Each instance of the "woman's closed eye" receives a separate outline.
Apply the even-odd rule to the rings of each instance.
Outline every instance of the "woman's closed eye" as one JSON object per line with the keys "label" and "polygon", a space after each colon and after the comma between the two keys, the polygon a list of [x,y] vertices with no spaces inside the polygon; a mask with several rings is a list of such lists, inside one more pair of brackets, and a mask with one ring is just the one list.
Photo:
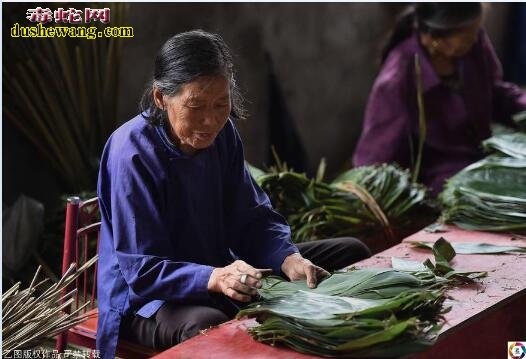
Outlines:
{"label": "woman's closed eye", "polygon": [[229,103],[227,102],[223,102],[225,103],[216,103],[215,106],[217,108],[225,108],[229,106]]}
{"label": "woman's closed eye", "polygon": [[192,109],[197,110],[204,108],[204,105],[200,104],[195,104],[192,103],[184,105],[188,108]]}

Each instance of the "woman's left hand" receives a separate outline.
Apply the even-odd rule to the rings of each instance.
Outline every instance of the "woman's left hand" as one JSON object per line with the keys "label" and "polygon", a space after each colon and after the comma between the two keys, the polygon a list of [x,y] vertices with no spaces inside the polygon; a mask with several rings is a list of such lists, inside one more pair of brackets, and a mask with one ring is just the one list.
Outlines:
{"label": "woman's left hand", "polygon": [[286,257],[281,267],[282,272],[292,281],[297,280],[306,279],[307,283],[310,288],[315,288],[319,280],[324,278],[330,276],[330,273],[320,267],[316,266],[309,260],[302,257],[299,253],[295,253]]}

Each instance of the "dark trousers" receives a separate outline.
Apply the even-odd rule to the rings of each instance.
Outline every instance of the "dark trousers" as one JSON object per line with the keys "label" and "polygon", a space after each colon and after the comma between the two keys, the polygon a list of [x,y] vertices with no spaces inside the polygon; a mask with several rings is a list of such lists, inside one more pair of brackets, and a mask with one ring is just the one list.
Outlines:
{"label": "dark trousers", "polygon": [[[167,302],[151,317],[147,319],[136,315],[127,316],[122,319],[120,331],[120,337],[133,342],[156,349],[166,349],[194,336],[201,330],[214,326],[232,319],[240,308],[241,303],[232,301],[224,295],[215,294],[211,296],[215,304],[211,306],[174,304]],[[344,237],[296,244],[302,256],[310,260],[315,264],[331,272],[345,267],[355,262],[369,257],[371,253],[367,246],[357,239]]]}

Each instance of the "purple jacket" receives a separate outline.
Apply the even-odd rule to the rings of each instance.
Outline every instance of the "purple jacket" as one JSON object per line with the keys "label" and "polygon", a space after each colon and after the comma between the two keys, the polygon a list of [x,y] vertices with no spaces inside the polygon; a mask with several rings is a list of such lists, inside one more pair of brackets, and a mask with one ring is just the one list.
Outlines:
{"label": "purple jacket", "polygon": [[441,190],[445,180],[469,164],[483,157],[481,141],[490,136],[490,121],[510,123],[512,114],[526,109],[526,93],[513,84],[503,82],[501,65],[485,32],[481,30],[477,42],[466,56],[458,60],[458,72],[463,86],[460,93],[443,84],[433,68],[420,44],[416,33],[401,43],[390,52],[373,86],[366,109],[362,133],[353,157],[354,166],[367,165],[386,162],[396,162],[404,167],[411,168],[417,150],[418,138],[418,114],[414,62],[414,53],[418,54],[421,62],[424,104],[427,121],[427,129],[419,181],[430,187],[432,194],[436,195]]}
{"label": "purple jacket", "polygon": [[268,197],[255,182],[245,166],[242,141],[234,123],[229,120],[212,145],[192,156],[187,156],[171,143],[163,127],[148,124],[141,114],[124,124],[112,134],[105,147],[101,161],[98,186],[99,201],[102,214],[98,269],[98,314],[97,346],[103,359],[114,358],[122,316],[132,312],[149,319],[165,301],[180,305],[194,303],[213,306],[214,300],[206,289],[213,267],[222,267],[239,258],[257,267],[274,269],[274,273],[280,273],[281,264],[287,256],[298,251],[290,240],[290,229],[284,218],[274,211]]}

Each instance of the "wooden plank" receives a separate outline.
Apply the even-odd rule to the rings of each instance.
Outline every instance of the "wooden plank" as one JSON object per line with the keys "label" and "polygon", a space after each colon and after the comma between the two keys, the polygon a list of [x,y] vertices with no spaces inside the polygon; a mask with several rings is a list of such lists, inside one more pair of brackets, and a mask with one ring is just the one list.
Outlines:
{"label": "wooden plank", "polygon": [[[455,268],[473,271],[488,271],[488,277],[480,280],[480,284],[474,284],[451,289],[448,293],[452,297],[445,302],[453,308],[445,316],[446,322],[441,331],[438,342],[426,352],[413,355],[412,358],[427,359],[470,357],[490,358],[505,357],[507,337],[509,341],[526,339],[526,276],[526,255],[522,254],[503,255],[457,255],[452,263]],[[244,358],[251,359],[274,358],[279,359],[314,358],[282,347],[274,347],[257,342],[248,335],[247,328],[256,323],[252,320],[230,321],[189,340],[162,353],[154,358]],[[391,257],[395,256],[411,260],[423,261],[427,258],[433,258],[432,252],[421,249],[413,248],[408,241],[426,241],[433,242],[441,236],[451,242],[481,242],[505,245],[526,245],[526,241],[513,239],[511,235],[466,231],[450,226],[445,233],[429,233],[421,231],[407,238],[401,243],[353,266],[360,267],[391,267]]]}

